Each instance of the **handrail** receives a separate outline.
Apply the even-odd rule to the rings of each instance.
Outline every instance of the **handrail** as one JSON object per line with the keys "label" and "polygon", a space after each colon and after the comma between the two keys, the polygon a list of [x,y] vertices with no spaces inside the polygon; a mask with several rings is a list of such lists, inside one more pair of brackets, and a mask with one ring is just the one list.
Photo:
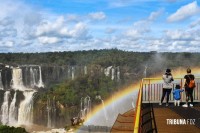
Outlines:
{"label": "handrail", "polygon": [[139,133],[140,129],[140,121],[141,111],[142,97],[142,88],[141,90],[143,83],[143,79],[140,84],[140,88],[138,93],[138,97],[136,107],[136,113],[134,123],[134,133]]}
{"label": "handrail", "polygon": [[[145,80],[149,80],[149,82],[146,84],[151,85],[150,80],[161,80],[163,79],[161,78],[143,78],[140,84],[139,93],[138,91],[138,96],[136,104],[136,114],[134,120],[134,129],[133,133],[140,133],[141,131],[140,127],[141,121],[141,109],[142,101],[144,100],[142,94],[143,96],[143,89]],[[199,82],[196,82],[197,85],[196,88],[197,86],[196,90],[198,93],[196,97],[197,97],[199,101],[200,99],[200,91],[199,93],[200,87],[200,77],[195,77],[195,80]],[[181,80],[177,83],[180,83],[181,86],[183,84],[182,80],[184,79],[182,78],[174,78],[174,80]],[[151,86],[146,87],[150,90],[151,88],[152,90]],[[162,83],[164,81],[160,82]],[[173,83],[176,84],[176,82]],[[195,91],[194,92],[195,94]]]}

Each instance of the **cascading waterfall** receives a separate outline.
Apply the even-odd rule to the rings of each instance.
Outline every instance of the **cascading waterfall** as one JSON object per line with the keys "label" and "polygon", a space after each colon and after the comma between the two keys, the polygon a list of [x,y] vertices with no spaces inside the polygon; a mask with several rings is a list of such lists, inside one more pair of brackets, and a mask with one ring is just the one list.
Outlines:
{"label": "cascading waterfall", "polygon": [[103,99],[101,99],[101,100],[103,107],[104,115],[107,122],[108,120],[108,118],[107,113],[105,107],[105,105]]}
{"label": "cascading waterfall", "polygon": [[37,86],[36,85],[36,77],[37,71],[31,67],[30,70],[30,75],[31,87]]}
{"label": "cascading waterfall", "polygon": [[113,66],[110,66],[105,69],[104,68],[104,73],[107,77],[108,76],[110,75],[110,71],[112,67]]}
{"label": "cascading waterfall", "polygon": [[16,124],[17,118],[16,120],[17,114],[17,108],[15,104],[16,104],[16,98],[17,92],[15,92],[14,96],[10,105],[9,112],[9,125],[13,125]]}
{"label": "cascading waterfall", "polygon": [[3,125],[8,124],[9,116],[9,105],[10,91],[6,91],[4,94],[4,101],[1,107],[2,116],[1,120],[2,124],[5,124]]}
{"label": "cascading waterfall", "polygon": [[72,73],[71,77],[72,75],[72,80],[74,80],[75,75],[74,74],[74,70],[75,72],[74,67],[72,67]]}
{"label": "cascading waterfall", "polygon": [[54,95],[53,100],[51,100],[48,96],[47,101],[47,127],[51,128],[54,127],[55,127],[56,117],[56,104],[55,97]]}
{"label": "cascading waterfall", "polygon": [[84,74],[87,75],[87,66],[84,66]]}
{"label": "cascading waterfall", "polygon": [[1,70],[0,73],[0,90],[4,90],[2,81]]}
{"label": "cascading waterfall", "polygon": [[33,90],[25,90],[23,93],[23,94],[25,97],[24,102],[23,100],[20,104],[18,115],[18,124],[23,125],[32,124],[33,120],[33,100],[35,91]]}
{"label": "cascading waterfall", "polygon": [[118,65],[117,70],[117,81],[121,80],[120,79],[120,69]]}
{"label": "cascading waterfall", "polygon": [[52,123],[50,122],[52,122],[51,117],[51,102],[49,96],[47,99],[47,127],[51,127]]}
{"label": "cascading waterfall", "polygon": [[91,100],[89,96],[85,97],[84,100],[82,96],[81,100],[81,108],[80,117],[84,119],[86,119],[89,115],[91,112]]}
{"label": "cascading waterfall", "polygon": [[43,80],[42,82],[42,77],[41,66],[39,66],[39,81],[37,86],[40,87],[44,87]]}
{"label": "cascading waterfall", "polygon": [[113,81],[115,77],[115,69],[113,67],[111,70],[111,75],[112,73],[111,78]]}
{"label": "cascading waterfall", "polygon": [[22,77],[22,69],[18,68],[13,68],[12,71],[12,88],[16,90],[18,89],[19,90],[23,90],[24,88]]}

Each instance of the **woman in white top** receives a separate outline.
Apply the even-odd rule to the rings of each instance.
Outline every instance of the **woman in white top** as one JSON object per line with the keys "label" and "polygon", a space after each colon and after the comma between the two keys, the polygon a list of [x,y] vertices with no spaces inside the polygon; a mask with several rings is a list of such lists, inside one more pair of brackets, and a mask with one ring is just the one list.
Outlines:
{"label": "woman in white top", "polygon": [[166,69],[166,72],[165,73],[162,77],[164,82],[163,85],[163,92],[160,105],[162,105],[163,101],[166,95],[167,97],[166,102],[166,106],[170,105],[168,104],[169,98],[169,96],[173,87],[172,81],[174,81],[173,77],[171,73],[171,70],[170,69]]}

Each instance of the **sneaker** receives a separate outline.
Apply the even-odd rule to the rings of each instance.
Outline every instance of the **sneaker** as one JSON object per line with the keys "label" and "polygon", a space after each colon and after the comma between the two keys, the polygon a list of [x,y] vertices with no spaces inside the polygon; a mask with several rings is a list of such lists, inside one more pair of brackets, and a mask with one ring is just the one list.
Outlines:
{"label": "sneaker", "polygon": [[189,107],[187,106],[189,105],[186,104],[182,105],[182,107]]}
{"label": "sneaker", "polygon": [[190,107],[193,107],[193,104],[190,104]]}
{"label": "sneaker", "polygon": [[161,101],[159,104],[160,105],[162,105]]}
{"label": "sneaker", "polygon": [[168,102],[167,104],[166,102],[166,106],[169,106]]}

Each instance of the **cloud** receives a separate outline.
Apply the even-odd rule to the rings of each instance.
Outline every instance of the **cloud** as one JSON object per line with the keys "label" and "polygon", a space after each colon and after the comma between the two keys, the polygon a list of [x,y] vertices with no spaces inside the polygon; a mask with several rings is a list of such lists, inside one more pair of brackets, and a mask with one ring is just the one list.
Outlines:
{"label": "cloud", "polygon": [[188,4],[184,6],[183,6],[176,11],[175,13],[170,15],[167,19],[168,22],[175,22],[179,21],[184,20],[193,16],[199,13],[200,12],[200,8],[197,4],[197,1],[195,1],[193,2]]}
{"label": "cloud", "polygon": [[190,28],[194,28],[200,25],[200,19],[199,19],[195,21],[190,24]]}
{"label": "cloud", "polygon": [[5,40],[7,41],[0,41],[0,47],[5,47],[9,48],[14,46],[14,42],[9,40]]}
{"label": "cloud", "polygon": [[115,31],[116,33],[116,29],[112,28],[106,28],[105,33],[110,34],[114,33]]}
{"label": "cloud", "polygon": [[94,20],[102,20],[106,18],[106,16],[104,12],[97,12],[93,13],[89,13],[89,17]]}
{"label": "cloud", "polygon": [[160,9],[160,10],[153,12],[151,12],[148,18],[148,20],[153,21],[159,17],[163,12],[164,9]]}
{"label": "cloud", "polygon": [[38,39],[40,43],[45,44],[54,44],[60,42],[60,39],[56,37],[55,37],[41,36],[43,37],[39,37]]}

